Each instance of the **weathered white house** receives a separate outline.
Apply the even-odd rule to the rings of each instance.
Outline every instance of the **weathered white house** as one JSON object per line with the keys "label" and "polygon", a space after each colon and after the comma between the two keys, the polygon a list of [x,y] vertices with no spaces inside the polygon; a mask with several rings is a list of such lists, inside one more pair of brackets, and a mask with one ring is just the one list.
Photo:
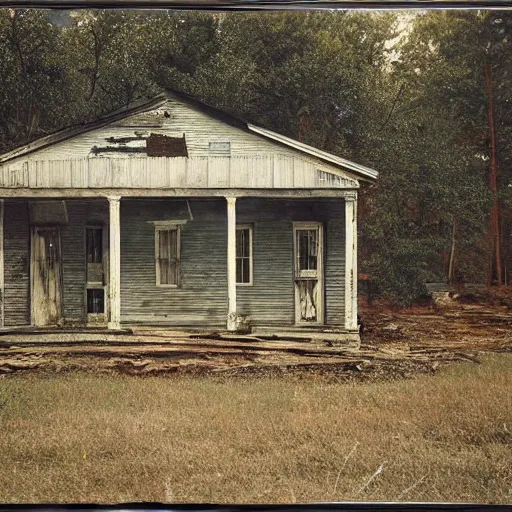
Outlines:
{"label": "weathered white house", "polygon": [[260,127],[239,120],[181,94],[169,92],[148,101],[135,103],[98,121],[57,132],[0,156],[0,277],[2,326],[105,325],[112,329],[132,324],[236,329],[242,319],[253,327],[337,329],[341,333],[357,333],[357,258],[356,217],[359,180],[376,180],[376,171],[319,150]]}

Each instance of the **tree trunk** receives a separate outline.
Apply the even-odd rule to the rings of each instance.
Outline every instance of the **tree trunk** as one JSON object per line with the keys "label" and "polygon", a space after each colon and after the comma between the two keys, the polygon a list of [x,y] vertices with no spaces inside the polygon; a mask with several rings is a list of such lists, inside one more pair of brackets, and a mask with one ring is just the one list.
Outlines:
{"label": "tree trunk", "polygon": [[494,118],[493,91],[493,83],[488,63],[485,63],[484,67],[486,84],[488,99],[488,120],[490,140],[490,165],[489,186],[493,197],[493,201],[490,218],[491,247],[490,264],[488,279],[488,284],[492,284],[493,265],[496,271],[498,285],[502,285],[502,268],[500,240],[499,203],[498,197],[497,182],[496,144]]}
{"label": "tree trunk", "polygon": [[454,263],[455,263],[456,240],[457,224],[457,220],[458,219],[454,218],[452,228],[452,237],[450,255],[449,259],[448,276],[448,282],[453,285],[455,278],[454,280],[455,267]]}
{"label": "tree trunk", "polygon": [[311,127],[311,120],[309,115],[307,114],[303,114],[299,116],[299,127],[297,140],[300,142],[303,142],[305,138],[307,133],[310,131]]}

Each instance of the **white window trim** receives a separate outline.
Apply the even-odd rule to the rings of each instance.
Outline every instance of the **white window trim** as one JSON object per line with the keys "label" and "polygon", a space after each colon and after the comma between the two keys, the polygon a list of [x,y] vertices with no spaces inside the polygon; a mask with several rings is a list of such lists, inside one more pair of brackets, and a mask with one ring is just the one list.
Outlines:
{"label": "white window trim", "polygon": [[[236,230],[249,230],[249,282],[245,283],[237,282],[236,286],[246,287],[249,286],[253,286],[253,266],[254,268],[253,261],[253,225],[249,224],[236,224]],[[235,259],[238,260],[238,258]]]}
{"label": "white window trim", "polygon": [[187,220],[160,220],[156,221],[146,221],[150,224],[152,224],[156,227],[172,229],[172,228],[183,225],[187,223]]}
{"label": "white window trim", "polygon": [[[181,284],[180,282],[181,264],[181,225],[186,223],[182,221],[151,221],[155,226],[155,260],[156,282],[156,286],[160,288],[179,288]],[[162,284],[160,281],[159,249],[159,237],[161,231],[167,231],[170,230],[177,230],[177,254],[179,263],[178,276],[178,284]]]}

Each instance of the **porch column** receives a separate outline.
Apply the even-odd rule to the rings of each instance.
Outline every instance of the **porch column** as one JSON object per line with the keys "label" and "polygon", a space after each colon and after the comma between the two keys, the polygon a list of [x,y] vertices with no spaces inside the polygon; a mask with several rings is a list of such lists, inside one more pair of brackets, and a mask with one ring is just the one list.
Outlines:
{"label": "porch column", "polygon": [[108,329],[120,329],[120,266],[121,262],[120,255],[120,196],[108,196],[109,206],[109,300],[110,320],[108,324]]}
{"label": "porch column", "polygon": [[227,197],[227,267],[228,289],[228,305],[227,328],[230,332],[236,330],[236,314],[237,310],[236,285],[236,197]]}
{"label": "porch column", "polygon": [[345,229],[346,233],[345,256],[345,328],[348,330],[357,330],[357,279],[358,275],[357,266],[357,192],[349,192],[345,198]]}
{"label": "porch column", "polygon": [[0,326],[3,327],[5,326],[5,287],[4,264],[4,199],[0,199],[0,296],[1,302],[0,311],[1,317],[0,322]]}

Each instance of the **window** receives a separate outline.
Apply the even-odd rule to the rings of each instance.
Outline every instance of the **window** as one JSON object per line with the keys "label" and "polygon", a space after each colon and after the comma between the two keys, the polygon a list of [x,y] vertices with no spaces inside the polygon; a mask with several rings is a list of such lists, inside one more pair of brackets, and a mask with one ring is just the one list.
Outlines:
{"label": "window", "polygon": [[180,226],[167,226],[165,227],[156,227],[155,245],[156,259],[156,282],[157,286],[164,286],[175,287],[179,286],[180,264]]}
{"label": "window", "polygon": [[236,280],[237,284],[252,285],[253,276],[252,261],[252,226],[237,226],[236,233]]}
{"label": "window", "polygon": [[99,283],[103,284],[104,280],[103,257],[103,228],[100,226],[96,227],[86,227],[86,257],[87,279],[87,283]]}
{"label": "window", "polygon": [[311,222],[307,223],[294,223],[295,267],[295,277],[299,279],[308,279],[317,278],[321,270],[321,260],[323,240],[322,233],[322,228],[320,224]]}

